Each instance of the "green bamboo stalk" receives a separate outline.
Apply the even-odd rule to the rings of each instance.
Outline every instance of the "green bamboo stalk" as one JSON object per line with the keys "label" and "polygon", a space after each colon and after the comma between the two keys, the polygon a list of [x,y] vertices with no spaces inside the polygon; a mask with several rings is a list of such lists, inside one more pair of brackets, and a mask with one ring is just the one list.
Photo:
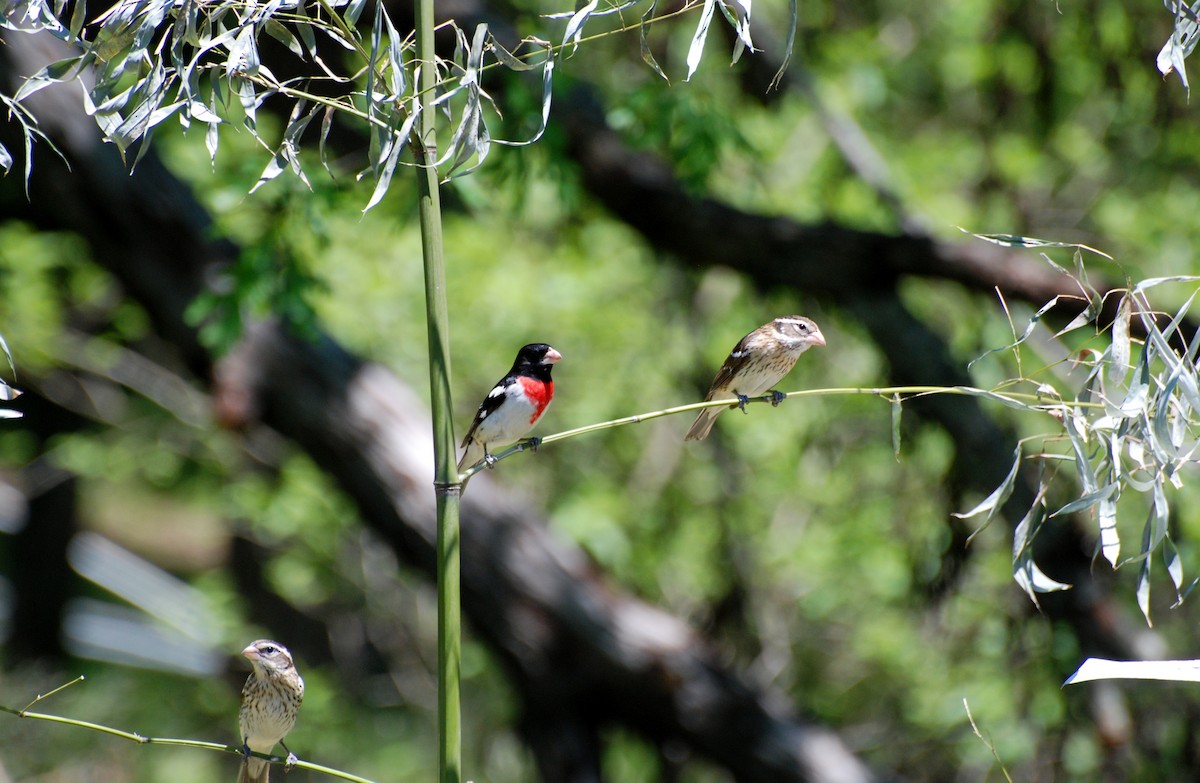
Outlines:
{"label": "green bamboo stalk", "polygon": [[418,0],[415,32],[420,73],[421,105],[415,149],[418,163],[419,210],[423,250],[435,464],[434,482],[437,506],[439,780],[443,783],[461,783],[461,708],[460,704],[461,614],[459,507],[461,488],[456,467],[450,384],[450,353],[437,161],[436,116],[432,103],[436,95],[434,0]]}

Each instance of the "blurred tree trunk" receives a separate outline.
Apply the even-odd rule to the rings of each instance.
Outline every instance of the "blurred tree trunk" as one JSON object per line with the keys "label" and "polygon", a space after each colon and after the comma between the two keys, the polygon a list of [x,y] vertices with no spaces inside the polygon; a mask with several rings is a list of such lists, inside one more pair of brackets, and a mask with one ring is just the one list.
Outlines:
{"label": "blurred tree trunk", "polygon": [[[215,369],[183,314],[215,270],[232,260],[237,248],[209,236],[210,220],[186,188],[149,152],[131,177],[84,112],[75,86],[45,89],[28,101],[44,128],[69,158],[71,171],[45,146],[37,147],[27,202],[15,176],[2,183],[0,201],[8,213],[48,230],[75,231],[89,244],[94,260],[110,271],[148,312],[158,332],[171,343],[198,377],[214,377],[216,405],[227,424],[263,421],[294,440],[331,474],[358,506],[364,521],[392,545],[400,559],[433,577],[435,532],[429,423],[419,399],[384,368],[363,362],[326,338],[313,343],[297,341],[268,323],[252,329],[239,349]],[[654,739],[677,739],[726,767],[739,782],[837,781],[851,783],[877,779],[830,730],[807,723],[773,705],[786,702],[779,694],[759,693],[720,663],[718,655],[682,622],[619,591],[594,569],[585,554],[554,539],[526,503],[495,488],[487,475],[474,479],[463,510],[463,606],[474,628],[491,645],[516,681],[526,714],[521,726],[547,781],[566,783],[600,780],[597,726],[618,721]],[[0,48],[0,78],[9,90],[15,78],[63,55],[49,37],[5,33]],[[11,124],[0,128],[9,149],[21,149]]]}

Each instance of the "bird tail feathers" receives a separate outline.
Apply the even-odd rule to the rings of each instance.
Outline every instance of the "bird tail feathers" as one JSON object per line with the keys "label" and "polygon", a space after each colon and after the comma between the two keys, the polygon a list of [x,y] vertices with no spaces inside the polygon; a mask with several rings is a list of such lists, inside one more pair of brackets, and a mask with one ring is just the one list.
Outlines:
{"label": "bird tail feathers", "polygon": [[237,783],[268,783],[269,777],[269,765],[266,761],[251,756],[250,758],[244,759],[239,769],[239,773],[237,779]]}
{"label": "bird tail feathers", "polygon": [[724,409],[718,407],[716,408],[707,408],[702,410],[688,431],[685,437],[685,441],[702,440],[708,436],[717,418]]}

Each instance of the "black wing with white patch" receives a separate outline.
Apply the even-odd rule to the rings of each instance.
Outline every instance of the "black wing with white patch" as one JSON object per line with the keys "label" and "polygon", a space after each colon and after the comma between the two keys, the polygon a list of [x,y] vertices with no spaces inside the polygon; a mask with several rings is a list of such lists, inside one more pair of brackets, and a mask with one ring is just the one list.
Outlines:
{"label": "black wing with white patch", "polygon": [[472,439],[478,427],[484,420],[498,409],[505,400],[509,389],[517,380],[516,376],[510,374],[497,383],[483,400],[466,435],[459,447],[464,449]]}

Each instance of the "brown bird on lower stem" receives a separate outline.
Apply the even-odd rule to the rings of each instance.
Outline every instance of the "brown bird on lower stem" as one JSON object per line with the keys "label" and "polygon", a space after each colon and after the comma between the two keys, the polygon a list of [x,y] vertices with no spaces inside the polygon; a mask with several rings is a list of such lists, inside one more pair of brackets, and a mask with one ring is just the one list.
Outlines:
{"label": "brown bird on lower stem", "polygon": [[[269,754],[277,743],[281,743],[294,726],[304,693],[304,684],[287,649],[276,642],[263,639],[249,644],[241,653],[251,662],[253,669],[243,688],[239,717],[239,735],[245,755],[237,779],[238,783],[268,783],[270,766],[266,760],[251,756],[250,752]],[[296,757],[289,751],[289,763],[294,763]]]}

